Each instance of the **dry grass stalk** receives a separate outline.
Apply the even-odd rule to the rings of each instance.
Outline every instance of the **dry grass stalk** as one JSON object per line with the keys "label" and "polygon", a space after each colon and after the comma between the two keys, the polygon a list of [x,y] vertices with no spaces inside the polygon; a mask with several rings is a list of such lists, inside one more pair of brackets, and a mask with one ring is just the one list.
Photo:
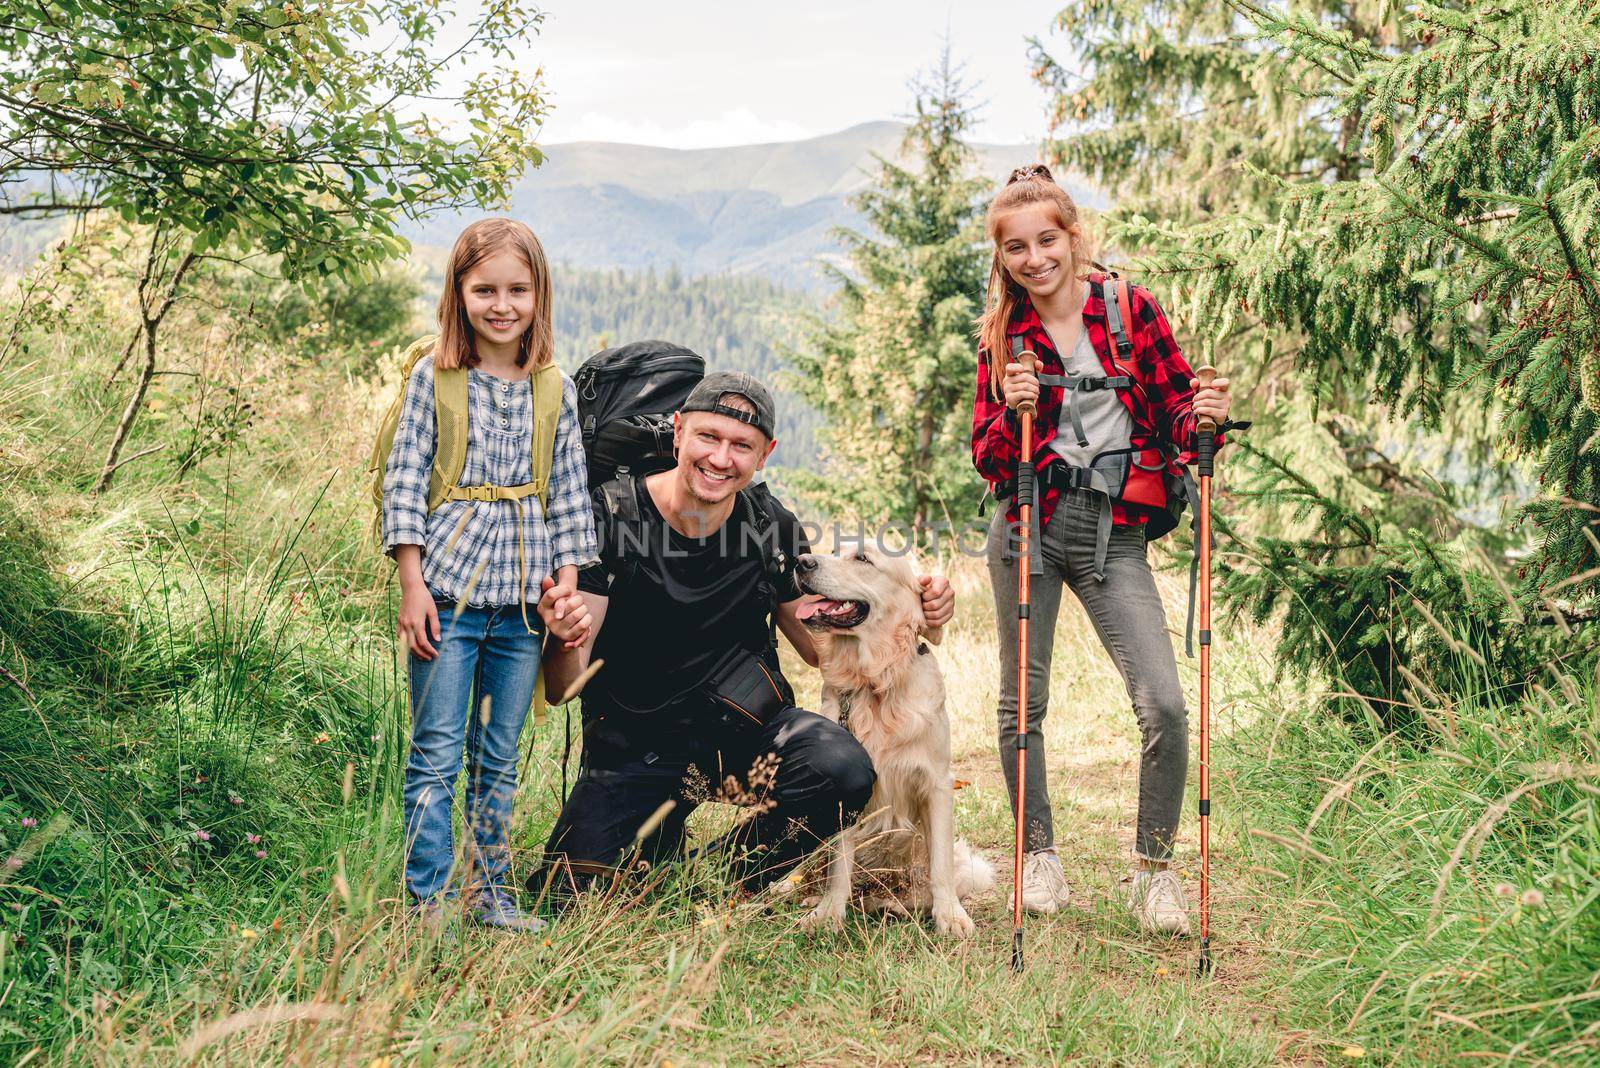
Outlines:
{"label": "dry grass stalk", "polygon": [[1323,863],[1331,865],[1336,862],[1332,858],[1317,850],[1306,841],[1258,828],[1249,828],[1250,835],[1269,841],[1316,860]]}
{"label": "dry grass stalk", "polygon": [[604,665],[604,659],[594,659],[572,683],[556,704],[564,705],[575,699],[582,691],[586,685],[601,669]]}
{"label": "dry grass stalk", "polygon": [[176,1049],[179,1059],[192,1059],[218,1040],[253,1028],[298,1021],[323,1022],[341,1019],[348,1014],[348,1010],[336,1004],[315,1001],[299,1004],[267,1005],[234,1013],[201,1028]]}

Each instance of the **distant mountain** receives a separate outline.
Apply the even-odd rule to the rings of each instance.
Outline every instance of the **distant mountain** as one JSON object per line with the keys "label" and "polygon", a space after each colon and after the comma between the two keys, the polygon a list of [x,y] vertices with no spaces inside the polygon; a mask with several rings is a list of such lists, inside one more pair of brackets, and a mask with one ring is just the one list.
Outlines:
{"label": "distant mountain", "polygon": [[[841,254],[829,235],[834,226],[859,226],[862,220],[846,201],[870,181],[877,165],[873,153],[895,159],[905,128],[894,122],[874,122],[808,140],[722,148],[683,150],[597,142],[546,145],[547,162],[527,173],[515,189],[509,214],[532,225],[553,260],[586,268],[661,269],[676,266],[688,274],[750,273],[784,285],[814,289],[821,283],[815,264]],[[1034,146],[975,145],[983,172],[998,183],[1014,166],[1038,158]],[[437,216],[404,232],[419,245],[447,246],[471,215]],[[1099,199],[1076,187],[1071,191],[1092,206]]]}

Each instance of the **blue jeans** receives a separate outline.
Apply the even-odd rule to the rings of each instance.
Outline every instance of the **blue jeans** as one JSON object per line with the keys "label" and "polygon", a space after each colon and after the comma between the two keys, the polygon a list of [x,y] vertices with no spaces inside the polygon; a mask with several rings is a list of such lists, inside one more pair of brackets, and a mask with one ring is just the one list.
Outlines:
{"label": "blue jeans", "polygon": [[[515,791],[520,733],[533,698],[540,661],[542,635],[527,633],[519,606],[456,608],[454,604],[437,602],[441,636],[434,661],[410,658],[412,738],[406,770],[403,803],[406,833],[405,883],[413,897],[425,900],[446,890],[454,859],[452,812],[456,781],[465,749],[468,771],[466,819],[468,879],[475,885],[503,885],[509,862],[507,835]],[[540,631],[538,618],[530,613],[529,622]]]}

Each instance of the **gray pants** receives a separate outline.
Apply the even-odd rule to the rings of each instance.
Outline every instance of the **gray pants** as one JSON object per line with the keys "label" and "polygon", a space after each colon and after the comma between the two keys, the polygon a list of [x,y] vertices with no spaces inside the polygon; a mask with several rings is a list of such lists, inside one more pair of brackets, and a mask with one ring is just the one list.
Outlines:
{"label": "gray pants", "polygon": [[[1094,560],[1099,508],[1097,496],[1088,491],[1066,490],[1033,551],[1041,555],[1045,574],[1034,576],[1031,584],[1028,733],[1025,842],[1029,851],[1050,847],[1054,840],[1041,727],[1047,712],[1054,635],[1064,585],[1078,597],[1125,683],[1142,736],[1136,853],[1153,860],[1170,858],[1183,800],[1188,756],[1187,716],[1163,607],[1146,554],[1143,527],[1113,526],[1106,554],[1103,581],[1094,577]],[[998,728],[1001,762],[1015,811],[1017,714],[1017,564],[1013,532],[1002,510],[991,526],[987,554],[996,612],[1000,657]]]}

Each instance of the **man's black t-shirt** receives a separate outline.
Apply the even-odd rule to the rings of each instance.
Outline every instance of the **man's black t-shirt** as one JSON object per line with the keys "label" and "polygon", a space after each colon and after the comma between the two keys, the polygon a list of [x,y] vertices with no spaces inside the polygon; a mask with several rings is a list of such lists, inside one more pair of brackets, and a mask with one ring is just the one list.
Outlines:
{"label": "man's black t-shirt", "polygon": [[[749,523],[745,501],[737,501],[729,519],[710,538],[692,538],[670,528],[641,477],[633,480],[639,522],[627,524],[611,514],[603,487],[592,492],[601,561],[580,571],[579,590],[610,598],[593,654],[606,664],[586,686],[583,697],[586,743],[592,756],[634,751],[689,752],[720,742],[704,736],[713,720],[702,686],[715,663],[735,645],[767,657],[770,646],[769,616],[776,602],[795,600],[794,561],[811,548],[795,515],[775,499],[766,496],[768,520],[764,534]],[[767,574],[774,541],[785,564],[773,590]]]}

